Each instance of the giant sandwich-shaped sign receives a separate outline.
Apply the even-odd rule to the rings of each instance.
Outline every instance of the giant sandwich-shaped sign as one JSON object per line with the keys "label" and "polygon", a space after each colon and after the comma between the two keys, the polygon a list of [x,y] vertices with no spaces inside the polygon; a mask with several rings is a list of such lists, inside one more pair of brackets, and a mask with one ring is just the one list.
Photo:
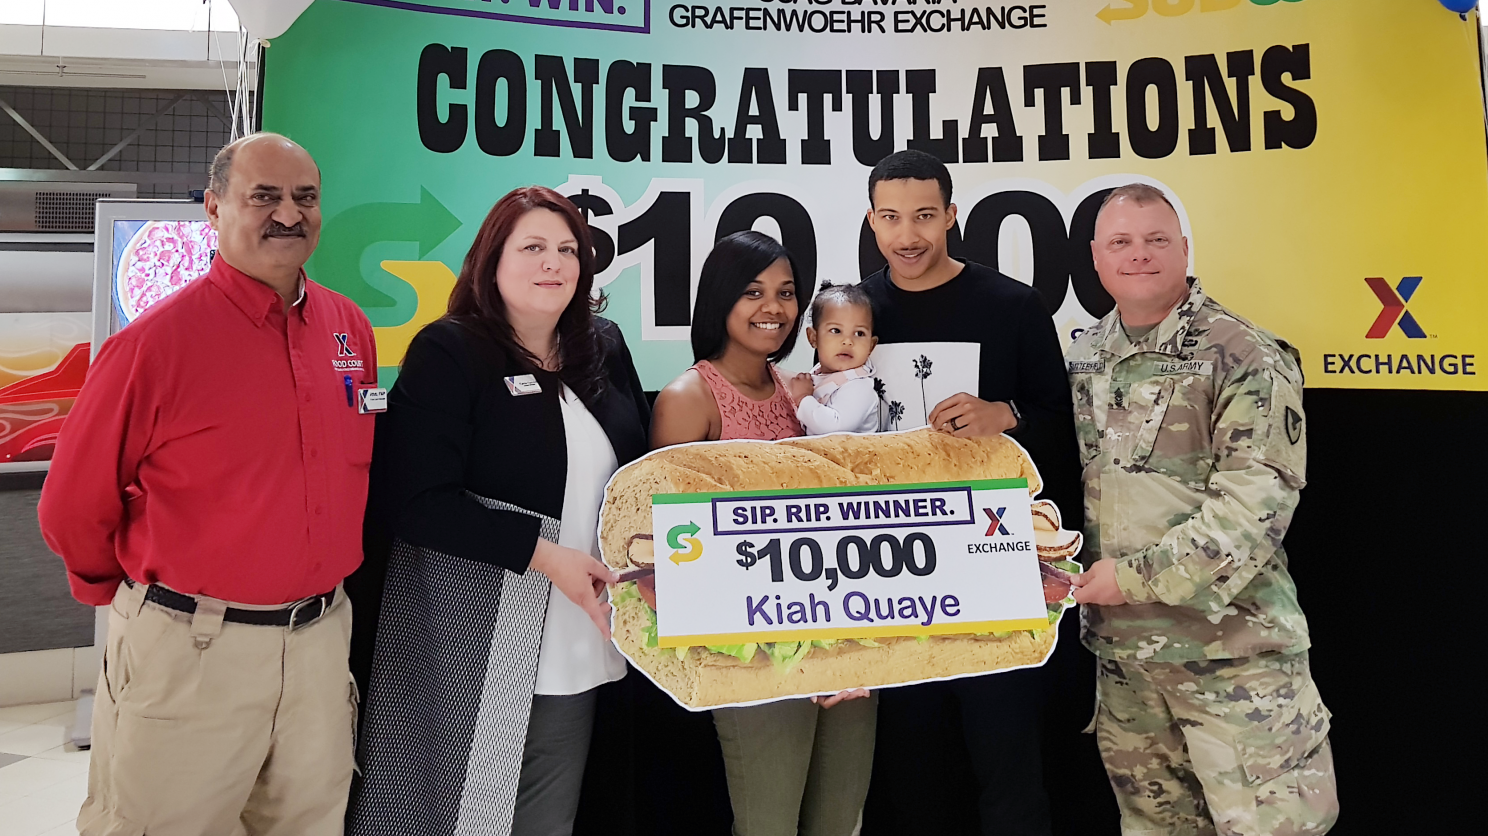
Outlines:
{"label": "giant sandwich-shaped sign", "polygon": [[965,440],[925,429],[901,433],[688,444],[657,451],[617,471],[607,488],[599,529],[603,559],[623,577],[612,590],[614,643],[636,666],[684,706],[693,710],[987,673],[1043,664],[1054,647],[1058,617],[1067,603],[1081,535],[1061,529],[1058,509],[1046,501],[1033,502],[1042,482],[1026,451],[1007,437]]}

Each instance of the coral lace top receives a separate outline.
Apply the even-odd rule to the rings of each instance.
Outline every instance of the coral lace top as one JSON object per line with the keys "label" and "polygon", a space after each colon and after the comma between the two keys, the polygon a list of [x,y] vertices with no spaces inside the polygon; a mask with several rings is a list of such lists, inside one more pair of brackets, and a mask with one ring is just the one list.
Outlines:
{"label": "coral lace top", "polygon": [[717,404],[722,421],[721,440],[753,439],[762,440],[776,440],[804,435],[804,430],[796,415],[796,408],[776,367],[770,363],[769,368],[775,384],[774,394],[768,399],[761,401],[751,399],[728,382],[709,361],[700,361],[692,367],[700,373],[710,389]]}

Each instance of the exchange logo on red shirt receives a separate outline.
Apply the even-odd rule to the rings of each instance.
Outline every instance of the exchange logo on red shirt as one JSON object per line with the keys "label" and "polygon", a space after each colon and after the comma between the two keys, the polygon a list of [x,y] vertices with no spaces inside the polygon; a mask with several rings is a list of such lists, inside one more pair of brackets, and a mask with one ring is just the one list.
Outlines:
{"label": "exchange logo on red shirt", "polygon": [[332,333],[337,345],[337,359],[333,361],[334,367],[339,371],[363,369],[363,365],[361,359],[345,360],[340,358],[358,356],[348,343],[349,333]]}

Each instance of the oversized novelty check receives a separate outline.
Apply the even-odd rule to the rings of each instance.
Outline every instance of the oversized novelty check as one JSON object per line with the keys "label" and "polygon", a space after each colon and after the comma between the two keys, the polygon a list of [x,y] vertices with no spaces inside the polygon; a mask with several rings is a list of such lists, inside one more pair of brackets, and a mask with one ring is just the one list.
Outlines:
{"label": "oversized novelty check", "polygon": [[950,483],[721,493],[657,494],[652,507],[657,599],[667,602],[657,613],[657,640],[661,648],[766,642],[980,633],[1042,629],[1049,627],[1026,480],[1021,478]]}

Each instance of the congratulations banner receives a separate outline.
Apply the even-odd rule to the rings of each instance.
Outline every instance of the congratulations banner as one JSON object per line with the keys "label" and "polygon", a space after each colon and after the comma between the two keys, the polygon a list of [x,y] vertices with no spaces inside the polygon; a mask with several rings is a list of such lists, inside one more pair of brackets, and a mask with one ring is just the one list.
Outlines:
{"label": "congratulations banner", "polygon": [[[1431,0],[1084,0],[1008,5],[959,0],[732,0],[698,5],[644,0],[319,0],[267,51],[263,125],[305,144],[322,166],[326,223],[310,275],[362,304],[377,331],[386,382],[417,328],[440,314],[466,250],[491,204],[511,188],[539,182],[571,196],[592,225],[609,316],[624,328],[646,388],[660,388],[691,363],[688,329],[697,274],[714,240],[750,227],[778,235],[797,257],[804,282],[852,281],[883,263],[864,222],[868,170],[884,155],[909,147],[935,154],[950,165],[960,214],[950,251],[1028,282],[1043,295],[1066,341],[1112,308],[1089,258],[1095,213],[1107,189],[1136,180],[1159,185],[1173,195],[1191,247],[1192,269],[1214,298],[1300,348],[1310,387],[1483,390],[1488,282],[1482,281],[1482,239],[1488,227],[1488,167],[1476,15],[1460,18]],[[789,366],[809,362],[804,340]]]}

